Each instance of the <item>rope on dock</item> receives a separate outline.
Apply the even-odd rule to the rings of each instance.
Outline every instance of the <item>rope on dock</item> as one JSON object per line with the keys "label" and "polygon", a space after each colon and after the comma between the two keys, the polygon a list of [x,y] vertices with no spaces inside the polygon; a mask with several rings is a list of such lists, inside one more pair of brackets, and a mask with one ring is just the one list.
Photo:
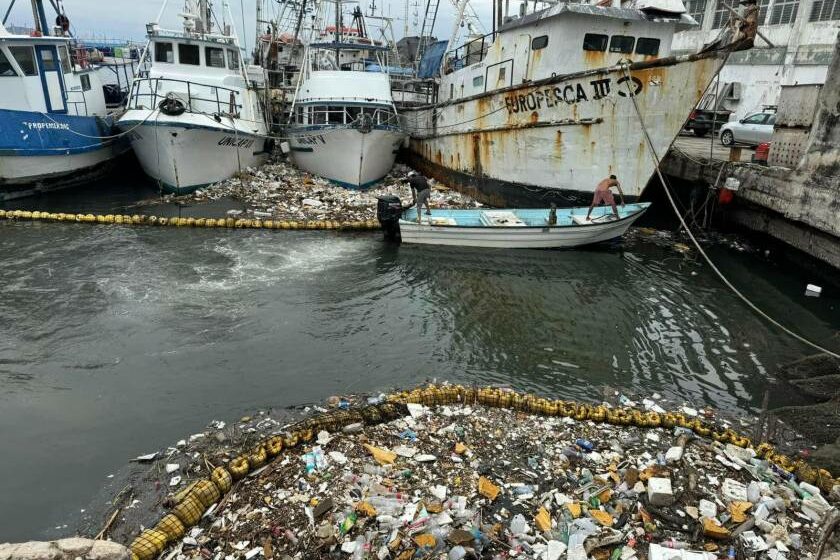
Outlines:
{"label": "rope on dock", "polygon": [[[711,269],[730,290],[758,315],[762,317],[788,335],[809,346],[836,359],[840,359],[840,354],[825,348],[786,327],[762,310],[748,298],[736,287],[730,281],[714,263],[701,246],[678,209],[669,187],[660,169],[660,159],[657,154],[642,114],[638,106],[635,95],[630,88],[628,78],[627,83],[628,96],[631,100],[643,132],[655,166],[655,171],[660,180],[666,195],[678,219],[696,248]],[[629,78],[628,67],[625,63],[622,68],[625,75]],[[716,74],[718,76],[723,66],[721,65]]]}
{"label": "rope on dock", "polygon": [[235,218],[171,217],[160,217],[152,215],[140,215],[64,213],[56,213],[40,211],[16,210],[0,210],[0,220],[40,221],[49,222],[81,223],[107,225],[158,226],[208,228],[257,229],[286,230],[348,230],[352,231],[375,230],[380,228],[378,221],[374,219],[351,221],[327,220],[284,220]]}
{"label": "rope on dock", "polygon": [[782,476],[796,478],[815,485],[827,493],[839,482],[826,470],[813,468],[801,459],[794,460],[776,451],[772,444],[762,443],[754,447],[750,439],[729,428],[724,428],[698,418],[689,418],[680,412],[660,413],[628,407],[612,407],[579,403],[574,401],[554,400],[494,387],[478,388],[459,385],[431,385],[389,395],[383,403],[349,410],[339,410],[322,414],[296,424],[284,435],[271,436],[229,462],[227,467],[216,466],[209,477],[194,482],[174,496],[175,505],[155,526],[140,533],[130,545],[132,560],[153,560],[170,544],[181,538],[190,527],[195,526],[210,507],[217,507],[239,480],[261,468],[288,449],[313,441],[320,430],[335,432],[350,424],[376,425],[408,415],[407,404],[414,403],[432,406],[455,404],[483,405],[545,416],[564,417],[613,425],[671,429],[677,427],[690,429],[698,436],[746,448],[753,448],[757,457],[775,465]]}

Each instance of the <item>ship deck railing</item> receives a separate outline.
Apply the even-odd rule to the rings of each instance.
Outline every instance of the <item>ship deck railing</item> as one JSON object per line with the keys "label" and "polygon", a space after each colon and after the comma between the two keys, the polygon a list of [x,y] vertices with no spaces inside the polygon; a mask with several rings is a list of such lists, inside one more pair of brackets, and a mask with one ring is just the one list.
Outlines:
{"label": "ship deck railing", "polygon": [[[235,101],[240,94],[239,90],[181,79],[146,76],[135,78],[127,108],[131,109],[156,108],[159,102],[164,100],[169,92],[181,95],[186,94],[187,112],[217,114],[239,114],[242,108],[242,104]],[[149,99],[150,104],[148,108],[141,100]],[[141,87],[143,83],[147,84],[147,90],[141,92]],[[160,91],[162,83],[165,91]],[[176,87],[165,87],[169,85]]]}

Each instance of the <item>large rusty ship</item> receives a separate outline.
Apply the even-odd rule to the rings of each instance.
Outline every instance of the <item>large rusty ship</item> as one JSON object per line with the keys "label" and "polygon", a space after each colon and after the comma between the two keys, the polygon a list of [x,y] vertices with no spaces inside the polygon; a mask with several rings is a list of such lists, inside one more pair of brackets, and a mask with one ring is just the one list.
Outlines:
{"label": "large rusty ship", "polygon": [[732,49],[748,48],[753,42],[737,18],[715,43],[694,54],[671,56],[671,45],[675,32],[697,26],[678,0],[668,0],[667,12],[659,7],[621,7],[617,0],[614,6],[562,3],[508,20],[498,30],[447,51],[452,41],[429,46],[420,69],[436,84],[434,103],[402,110],[406,129],[411,135],[407,158],[423,172],[494,206],[545,207],[552,202],[562,207],[588,205],[597,182],[612,174],[617,175],[629,202],[637,198],[655,170],[631,96],[635,96],[658,155],[662,157]]}

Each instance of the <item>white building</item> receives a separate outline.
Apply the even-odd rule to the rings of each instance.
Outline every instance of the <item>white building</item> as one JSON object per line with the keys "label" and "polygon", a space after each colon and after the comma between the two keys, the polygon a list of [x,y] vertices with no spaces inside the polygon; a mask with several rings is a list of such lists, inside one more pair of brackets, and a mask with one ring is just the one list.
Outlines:
{"label": "white building", "polygon": [[[759,0],[759,31],[772,43],[772,47],[758,36],[755,41],[755,47],[750,50],[733,53],[720,75],[721,108],[734,110],[733,119],[761,110],[763,105],[777,105],[782,85],[824,83],[840,25],[840,0]],[[672,46],[674,54],[695,52],[704,44],[713,41],[727,24],[730,15],[727,5],[737,9],[737,0],[683,0],[688,12],[700,24],[700,28],[681,32],[675,36]]]}

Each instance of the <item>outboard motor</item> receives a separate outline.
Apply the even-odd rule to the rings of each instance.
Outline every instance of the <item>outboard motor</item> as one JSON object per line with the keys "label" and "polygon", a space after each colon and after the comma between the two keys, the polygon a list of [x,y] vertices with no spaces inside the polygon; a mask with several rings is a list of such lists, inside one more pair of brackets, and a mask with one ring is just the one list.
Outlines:
{"label": "outboard motor", "polygon": [[401,217],[403,210],[399,197],[392,195],[385,195],[377,197],[377,218],[383,230],[387,240],[395,241],[399,241],[400,237],[399,221]]}

